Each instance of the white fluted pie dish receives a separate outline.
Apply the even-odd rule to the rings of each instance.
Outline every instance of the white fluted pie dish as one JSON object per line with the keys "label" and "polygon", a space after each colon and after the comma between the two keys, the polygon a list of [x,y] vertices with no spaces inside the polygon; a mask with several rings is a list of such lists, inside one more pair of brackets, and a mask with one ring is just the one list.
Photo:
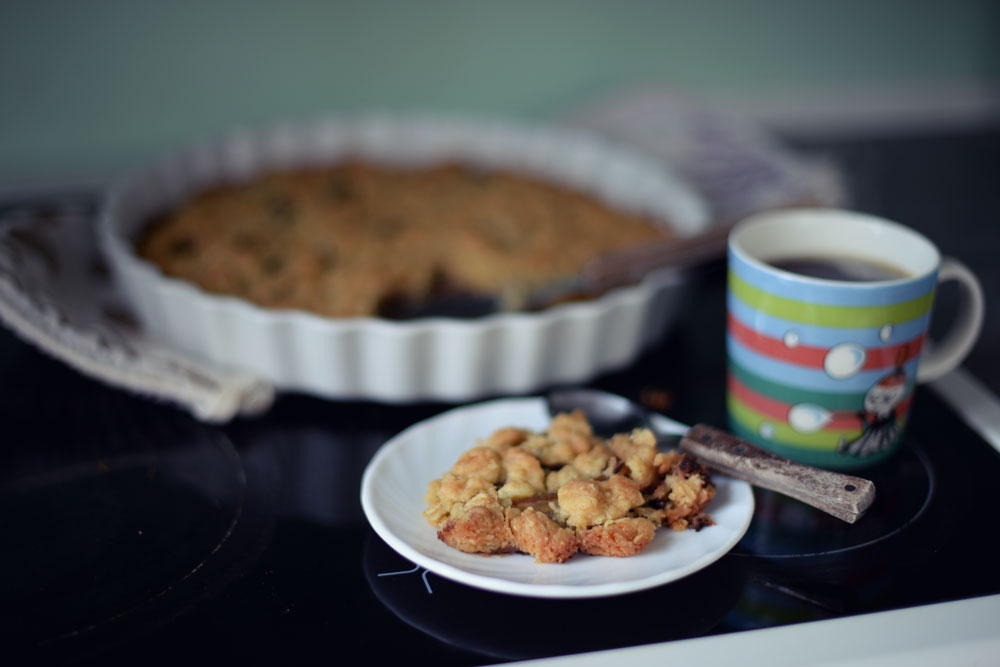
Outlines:
{"label": "white fluted pie dish", "polygon": [[568,303],[531,313],[500,313],[472,320],[440,318],[399,321],[371,317],[329,318],[302,311],[266,309],[239,298],[210,293],[193,284],[163,275],[159,268],[136,255],[135,242],[151,219],[211,185],[244,181],[271,170],[334,163],[354,157],[392,165],[426,165],[449,161],[480,167],[514,170],[588,193],[613,207],[650,216],[683,237],[703,231],[709,225],[707,209],[701,199],[663,165],[577,132],[502,122],[422,116],[361,116],[239,132],[166,158],[120,181],[111,189],[99,222],[100,245],[144,330],[171,347],[209,365],[244,370],[271,381],[276,388],[338,399],[367,399],[386,402],[438,401],[461,402],[489,396],[530,392],[553,385],[581,382],[632,363],[651,343],[660,340],[677,315],[686,284],[684,274],[669,269],[656,272],[637,285],[615,290],[597,299]]}

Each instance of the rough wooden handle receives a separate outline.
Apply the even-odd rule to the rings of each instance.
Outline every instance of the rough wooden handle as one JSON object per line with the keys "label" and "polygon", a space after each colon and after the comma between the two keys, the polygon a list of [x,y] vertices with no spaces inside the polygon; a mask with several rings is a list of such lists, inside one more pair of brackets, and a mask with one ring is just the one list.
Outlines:
{"label": "rough wooden handle", "polygon": [[680,448],[695,456],[705,465],[722,473],[783,494],[796,499],[850,523],[857,521],[873,503],[875,496],[875,486],[870,480],[804,465],[760,448],[725,432],[703,424],[697,424],[681,439]]}

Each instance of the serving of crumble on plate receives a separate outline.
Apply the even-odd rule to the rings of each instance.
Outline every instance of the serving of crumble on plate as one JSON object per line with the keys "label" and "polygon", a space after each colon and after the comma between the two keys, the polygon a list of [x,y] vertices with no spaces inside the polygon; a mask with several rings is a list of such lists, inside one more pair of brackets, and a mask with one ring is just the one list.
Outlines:
{"label": "serving of crumble on plate", "polygon": [[[532,597],[559,598],[601,597],[638,591],[674,581],[706,567],[728,552],[745,533],[753,512],[753,498],[749,483],[720,476],[710,478],[714,493],[705,506],[689,507],[687,512],[671,513],[669,503],[650,503],[665,474],[650,471],[658,480],[634,481],[641,473],[637,458],[631,468],[613,453],[605,463],[612,475],[602,475],[595,469],[594,478],[622,487],[620,499],[631,497],[629,490],[646,488],[622,513],[613,508],[615,493],[605,494],[609,500],[608,517],[587,517],[582,503],[575,515],[557,514],[550,499],[529,489],[531,473],[500,478],[489,484],[485,496],[506,496],[513,508],[519,495],[522,502],[514,514],[531,516],[518,522],[523,534],[538,536],[540,528],[572,528],[559,539],[525,540],[525,548],[510,543],[478,544],[476,535],[466,549],[450,545],[437,534],[452,520],[453,505],[440,502],[440,481],[445,473],[454,475],[453,466],[489,467],[490,454],[479,461],[462,455],[487,438],[521,433],[546,434],[554,421],[542,397],[500,399],[453,409],[410,427],[383,445],[366,468],[362,483],[362,507],[374,530],[390,547],[415,564],[448,579],[485,590]],[[590,534],[587,542],[580,538],[598,524],[613,524],[618,519],[629,519],[630,537]],[[625,457],[642,447],[621,441],[616,445]],[[563,415],[557,427],[580,428],[575,417]],[[666,523],[666,528],[650,532],[634,525],[639,517],[655,528]],[[588,486],[591,480],[581,473],[573,486]],[[520,454],[512,454],[529,468],[534,466]],[[688,529],[688,520],[705,527],[700,530]],[[570,482],[553,477],[552,483],[558,486]],[[462,515],[463,507],[453,507],[457,517]],[[590,554],[616,555],[629,557],[601,557]],[[623,544],[629,553],[615,552]],[[678,433],[687,429],[677,424]],[[549,473],[558,472],[554,463]]]}
{"label": "serving of crumble on plate", "polygon": [[633,557],[650,544],[658,527],[699,530],[713,524],[705,510],[716,492],[709,471],[690,455],[674,450],[658,452],[656,436],[646,427],[604,438],[594,433],[585,413],[580,409],[556,414],[542,433],[512,426],[499,428],[462,454],[450,470],[430,483],[425,499],[429,505],[424,514],[443,542],[462,551],[487,555],[514,552],[531,554],[540,563],[562,563],[579,553],[595,556]]}

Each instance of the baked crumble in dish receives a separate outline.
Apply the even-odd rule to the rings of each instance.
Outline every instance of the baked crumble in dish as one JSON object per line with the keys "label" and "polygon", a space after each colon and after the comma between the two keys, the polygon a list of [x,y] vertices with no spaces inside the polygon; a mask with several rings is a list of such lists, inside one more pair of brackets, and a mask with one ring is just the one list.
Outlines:
{"label": "baked crumble in dish", "polygon": [[563,563],[578,553],[601,556],[630,557],[642,551],[653,539],[657,530],[664,527],[677,531],[699,530],[714,523],[705,510],[716,492],[708,470],[689,455],[677,451],[659,452],[654,434],[646,428],[603,438],[595,434],[585,414],[579,410],[554,416],[546,430],[539,432],[513,427],[498,429],[461,455],[450,470],[428,484],[423,515],[436,529],[439,540],[463,552],[482,554],[525,553],[542,563]]}
{"label": "baked crumble in dish", "polygon": [[597,255],[673,235],[668,225],[610,208],[592,196],[515,172],[444,164],[415,167],[390,167],[362,161],[345,161],[335,165],[271,171],[241,183],[229,183],[199,192],[147,226],[138,241],[138,253],[169,276],[192,282],[210,293],[237,296],[267,308],[298,309],[332,317],[379,317],[392,302],[417,303],[442,293],[500,294],[523,291],[575,273]]}

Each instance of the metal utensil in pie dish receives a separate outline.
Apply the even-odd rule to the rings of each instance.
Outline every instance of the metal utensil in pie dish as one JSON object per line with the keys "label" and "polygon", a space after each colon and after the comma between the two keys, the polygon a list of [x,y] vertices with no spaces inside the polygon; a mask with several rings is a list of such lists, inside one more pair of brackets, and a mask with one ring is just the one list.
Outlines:
{"label": "metal utensil in pie dish", "polygon": [[549,412],[553,414],[580,409],[586,414],[596,433],[607,436],[641,427],[649,428],[657,437],[658,448],[677,448],[692,455],[709,469],[788,496],[850,523],[854,523],[865,514],[875,499],[875,483],[863,478],[804,465],[763,449],[716,428],[701,423],[688,428],[618,395],[591,389],[555,390],[546,397]]}
{"label": "metal utensil in pie dish", "polygon": [[429,299],[418,301],[394,300],[382,305],[379,315],[391,319],[414,319],[424,317],[442,317],[471,318],[502,312],[538,310],[564,301],[597,296],[614,288],[637,283],[654,270],[669,268],[689,268],[723,257],[731,224],[715,224],[705,231],[689,237],[674,238],[616,251],[598,257],[590,262],[577,274],[531,289],[511,288],[495,294],[483,294],[447,290]]}

